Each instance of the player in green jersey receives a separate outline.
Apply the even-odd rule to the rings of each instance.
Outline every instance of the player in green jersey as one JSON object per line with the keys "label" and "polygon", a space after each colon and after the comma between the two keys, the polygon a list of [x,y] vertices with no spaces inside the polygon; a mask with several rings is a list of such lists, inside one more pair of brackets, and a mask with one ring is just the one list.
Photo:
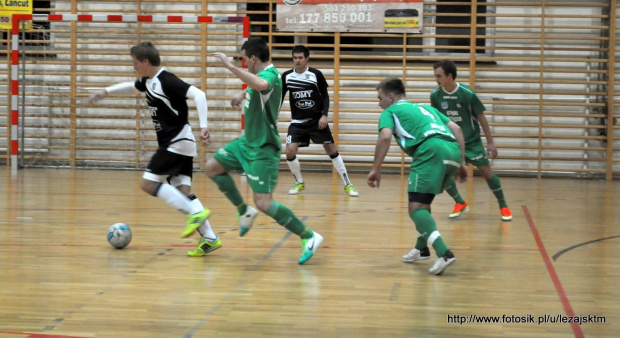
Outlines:
{"label": "player in green jersey", "polygon": [[383,110],[378,124],[379,136],[376,146],[373,167],[367,178],[368,186],[379,188],[381,179],[381,166],[388,152],[393,135],[402,150],[413,158],[410,171],[408,186],[408,210],[419,234],[414,248],[401,258],[404,262],[411,263],[430,258],[429,242],[437,254],[437,259],[429,272],[436,275],[440,274],[455,261],[455,257],[445,244],[430,213],[431,204],[435,196],[443,191],[447,183],[456,175],[462,180],[466,178],[467,171],[463,156],[464,150],[464,141],[462,132],[458,125],[430,106],[414,104],[407,101],[403,82],[396,78],[389,78],[384,80],[377,86],[379,105]]}
{"label": "player in green jersey", "polygon": [[237,208],[240,224],[240,236],[244,236],[250,229],[258,213],[255,209],[245,203],[229,172],[245,172],[250,186],[253,191],[253,197],[257,208],[275,220],[279,224],[300,237],[302,242],[302,255],[297,263],[302,264],[309,260],[321,245],[323,238],[320,234],[309,229],[297,218],[291,210],[274,200],[272,194],[277,182],[281,150],[281,142],[278,132],[277,123],[282,97],[282,83],[279,71],[269,62],[270,56],[268,44],[260,38],[254,37],[242,44],[241,53],[249,72],[235,66],[224,53],[213,54],[224,66],[248,86],[247,90],[241,92],[230,101],[233,106],[239,106],[245,100],[243,107],[246,120],[245,134],[221,148],[206,164],[206,173],[226,196]]}
{"label": "player in green jersey", "polygon": [[[484,114],[486,109],[473,90],[466,85],[456,82],[457,72],[456,65],[451,61],[445,60],[434,64],[434,75],[439,86],[431,92],[431,105],[460,126],[463,132],[465,141],[465,158],[466,162],[476,166],[486,181],[489,187],[498,200],[501,218],[504,222],[512,220],[512,213],[505,200],[499,177],[495,175],[490,165],[488,154],[493,160],[498,154],[488,123]],[[459,217],[460,215],[469,211],[469,207],[458,192],[455,181],[451,180],[446,190],[456,203],[453,212],[448,216],[452,218]],[[487,140],[486,151],[482,143],[480,131],[481,126]]]}

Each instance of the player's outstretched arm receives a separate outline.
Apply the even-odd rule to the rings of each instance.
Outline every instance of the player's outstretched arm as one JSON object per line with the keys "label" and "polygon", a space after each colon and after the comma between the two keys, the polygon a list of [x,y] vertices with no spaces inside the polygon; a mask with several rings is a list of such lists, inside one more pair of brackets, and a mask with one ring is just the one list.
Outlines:
{"label": "player's outstretched arm", "polygon": [[375,188],[380,188],[381,172],[381,166],[389,150],[393,132],[390,128],[383,128],[380,132],[377,142],[375,152],[373,165],[372,169],[367,178],[367,184],[371,187]]}
{"label": "player's outstretched arm", "polygon": [[90,105],[108,96],[108,94],[130,94],[136,92],[135,83],[133,82],[122,82],[124,83],[119,83],[106,88],[98,90],[90,94],[88,101]]}
{"label": "player's outstretched arm", "polygon": [[256,75],[235,66],[230,60],[226,54],[222,53],[213,53],[212,55],[220,60],[225,68],[229,69],[232,73],[236,75],[239,79],[252,88],[256,90],[261,92],[269,88],[269,83],[265,80],[261,78]]}

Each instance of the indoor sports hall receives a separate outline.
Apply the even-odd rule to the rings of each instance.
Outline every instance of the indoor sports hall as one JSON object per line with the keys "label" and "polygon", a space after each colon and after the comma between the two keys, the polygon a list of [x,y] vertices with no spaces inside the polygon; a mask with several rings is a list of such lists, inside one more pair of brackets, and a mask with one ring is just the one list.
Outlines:
{"label": "indoor sports hall", "polygon": [[[55,1],[2,1],[0,8],[0,204],[0,337],[475,337],[616,337],[620,329],[619,283],[620,197],[620,37],[618,0],[367,1],[355,0],[158,1],[59,0]],[[287,193],[295,181],[283,152],[274,199],[291,209],[302,222],[325,237],[316,254],[303,265],[298,264],[300,245],[298,237],[261,212],[250,231],[240,238],[237,210],[205,173],[205,164],[219,149],[245,133],[245,116],[229,100],[246,87],[211,54],[224,53],[242,68],[240,48],[251,37],[262,37],[270,46],[271,61],[280,74],[294,67],[290,50],[300,43],[311,49],[308,65],[322,71],[330,88],[329,126],[359,197],[349,196],[320,143],[298,151],[306,186],[297,196]],[[447,192],[436,196],[431,210],[439,232],[457,260],[439,276],[428,272],[437,257],[408,264],[401,260],[415,245],[418,232],[407,210],[410,158],[392,141],[383,166],[380,188],[367,186],[377,141],[380,110],[376,84],[390,76],[404,81],[408,100],[427,105],[437,84],[432,65],[441,60],[453,60],[458,68],[457,81],[473,89],[486,108],[485,114],[499,155],[490,162],[512,212],[512,221],[502,221],[497,199],[476,167],[470,165],[468,180],[456,186],[470,211],[451,218],[455,201]],[[89,94],[118,83],[137,80],[129,48],[147,40],[158,46],[164,68],[206,94],[211,145],[199,147],[193,162],[192,191],[211,212],[209,221],[223,246],[201,257],[188,257],[187,252],[197,247],[199,234],[182,239],[186,216],[140,189],[140,182],[158,143],[144,93],[114,95],[90,105]],[[127,248],[115,249],[107,241],[108,228],[117,222],[129,225],[133,237]],[[289,102],[285,97],[276,126],[284,147],[291,118]],[[247,175],[231,174],[245,202],[254,205]],[[198,140],[199,120],[193,100],[188,100],[190,124]]]}

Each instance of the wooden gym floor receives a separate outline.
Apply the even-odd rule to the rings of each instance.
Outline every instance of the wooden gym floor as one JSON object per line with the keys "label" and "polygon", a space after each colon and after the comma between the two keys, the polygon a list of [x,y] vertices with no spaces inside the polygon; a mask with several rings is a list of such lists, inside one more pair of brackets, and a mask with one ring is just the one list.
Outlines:
{"label": "wooden gym floor", "polygon": [[[459,185],[461,193],[471,205],[471,212],[451,221],[448,217],[454,203],[447,194],[438,195],[432,209],[441,234],[458,259],[441,277],[427,273],[434,260],[405,265],[400,258],[415,244],[416,230],[406,211],[405,181],[398,175],[384,175],[380,190],[374,190],[365,185],[365,174],[351,174],[361,197],[346,197],[337,174],[304,172],[307,190],[297,196],[286,195],[294,179],[283,170],[275,197],[326,238],[321,248],[307,264],[299,267],[300,240],[262,213],[247,236],[240,238],[234,209],[204,173],[196,173],[194,191],[213,214],[210,220],[224,247],[202,258],[187,258],[186,251],[194,247],[198,238],[180,239],[185,216],[139,190],[140,171],[25,169],[13,177],[7,167],[0,167],[0,337],[426,337],[430,336],[511,337],[616,337],[620,331],[620,253],[618,249],[620,209],[614,197],[620,195],[620,183],[594,180],[502,178],[503,188],[513,212],[513,222],[501,222],[495,198],[481,178]],[[133,231],[133,241],[125,250],[115,250],[105,241],[108,226],[117,222],[127,223]],[[549,323],[563,317],[576,316],[583,324]],[[249,187],[235,176],[244,197],[249,195]],[[472,323],[481,320],[500,320],[494,323]]]}

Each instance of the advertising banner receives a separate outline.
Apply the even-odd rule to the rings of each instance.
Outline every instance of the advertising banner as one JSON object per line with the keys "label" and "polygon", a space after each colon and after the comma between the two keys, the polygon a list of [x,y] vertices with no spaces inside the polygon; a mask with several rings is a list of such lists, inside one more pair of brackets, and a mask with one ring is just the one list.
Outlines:
{"label": "advertising banner", "polygon": [[[0,0],[0,29],[5,29],[9,30],[12,29],[12,14],[32,14],[33,10],[33,0]],[[31,29],[31,21],[28,21],[26,27]]]}
{"label": "advertising banner", "polygon": [[276,16],[277,15],[276,27],[278,31],[309,32],[382,32],[405,33],[420,33],[422,28],[423,0],[277,0]]}

